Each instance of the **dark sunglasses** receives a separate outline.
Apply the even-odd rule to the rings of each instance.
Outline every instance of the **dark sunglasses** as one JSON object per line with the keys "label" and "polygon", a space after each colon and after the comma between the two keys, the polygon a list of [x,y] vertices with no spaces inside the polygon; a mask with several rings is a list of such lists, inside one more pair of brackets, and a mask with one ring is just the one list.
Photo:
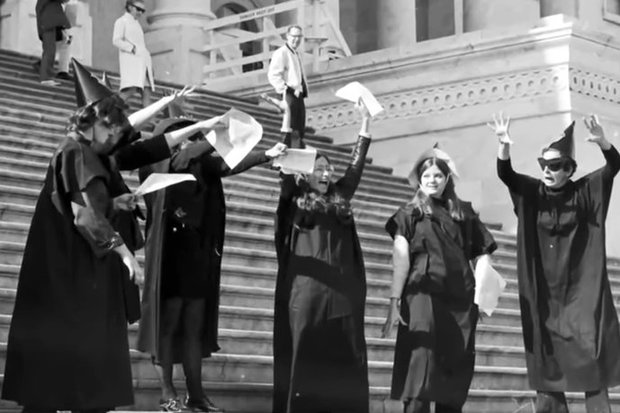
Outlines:
{"label": "dark sunglasses", "polygon": [[567,171],[570,169],[570,165],[567,161],[560,159],[553,159],[549,160],[539,157],[538,160],[540,167],[543,171],[547,168],[553,172],[557,172],[563,169]]}
{"label": "dark sunglasses", "polygon": [[132,4],[132,5],[138,12],[143,13],[145,12],[145,9],[142,8]]}

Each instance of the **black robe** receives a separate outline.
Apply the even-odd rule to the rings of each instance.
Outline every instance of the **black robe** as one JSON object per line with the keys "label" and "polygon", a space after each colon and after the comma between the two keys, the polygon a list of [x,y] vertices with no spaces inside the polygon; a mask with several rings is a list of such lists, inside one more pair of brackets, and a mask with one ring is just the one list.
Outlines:
{"label": "black robe", "polygon": [[123,287],[123,278],[127,278],[127,272],[118,255],[111,251],[104,253],[94,250],[76,228],[70,204],[73,196],[86,188],[87,184],[95,179],[102,179],[108,184],[112,173],[89,147],[68,137],[56,151],[49,166],[42,191],[38,199],[24,252],[8,343],[4,385],[2,397],[26,406],[64,410],[77,410],[114,407],[133,404],[133,397]]}
{"label": "black robe", "polygon": [[[288,296],[287,313],[289,325],[283,326],[281,313],[274,324],[274,356],[274,365],[289,369],[289,381],[286,385],[281,381],[275,382],[274,386],[288,385],[288,401],[287,412],[368,412],[369,402],[366,345],[364,335],[364,310],[366,294],[366,282],[363,258],[353,216],[341,217],[332,209],[311,212],[298,207],[294,199],[289,203],[282,199],[280,213],[289,213],[289,219],[279,219],[281,229],[288,228],[292,230],[288,236],[281,234],[276,238],[280,265],[285,265],[285,273],[279,270],[276,301],[276,313],[281,311],[282,299]],[[360,137],[345,175],[330,188],[348,202],[353,196],[360,180],[370,142],[369,138]],[[294,179],[283,179],[282,197],[299,194],[294,187]],[[276,345],[291,352],[275,352]],[[274,394],[280,395],[283,389],[275,388]],[[289,339],[289,343],[278,342]]]}
{"label": "black robe", "polygon": [[521,316],[528,374],[531,388],[541,391],[592,391],[620,384],[620,332],[606,268],[605,223],[614,177],[620,168],[620,156],[614,147],[603,153],[607,162],[605,166],[575,181],[570,181],[559,190],[550,189],[540,180],[513,172],[510,160],[497,160],[498,176],[509,189],[518,220],[517,249],[517,262]]}
{"label": "black robe", "polygon": [[[204,227],[201,231],[203,236],[202,251],[207,263],[203,269],[207,277],[208,288],[202,292],[206,301],[205,310],[205,325],[202,342],[202,356],[207,357],[219,350],[218,339],[218,324],[221,264],[226,222],[226,206],[221,178],[240,173],[254,166],[269,161],[263,151],[256,150],[249,153],[235,168],[230,169],[219,155],[214,155],[212,149],[195,160],[200,163],[202,176],[197,177],[203,187],[205,211]],[[142,317],[139,327],[137,349],[160,359],[159,346],[161,300],[162,260],[164,253],[164,239],[169,218],[166,213],[167,190],[163,189],[144,196],[147,208],[145,259],[145,285],[142,300]],[[140,169],[140,179],[144,180],[152,173],[174,173],[170,161],[165,161]],[[182,338],[180,330],[173,342],[173,361],[179,364],[182,360]]]}
{"label": "black robe", "polygon": [[411,204],[401,208],[386,222],[386,230],[393,238],[397,235],[403,236],[409,243],[410,270],[401,298],[401,316],[407,325],[399,325],[396,342],[391,397],[405,401],[412,399],[431,401],[460,408],[465,402],[473,375],[475,358],[475,333],[478,316],[478,308],[474,301],[475,281],[470,262],[478,256],[492,253],[497,247],[492,236],[479,219],[468,202],[461,202],[464,215],[463,221],[456,221],[450,215],[444,202],[432,199],[432,215],[415,214],[417,210]]}
{"label": "black robe", "polygon": [[[115,187],[126,187],[116,166],[127,169],[163,159],[171,154],[163,136],[120,149],[113,162],[94,153],[88,146],[68,137],[57,149],[51,161],[36,207],[25,248],[8,342],[6,366],[2,397],[30,407],[65,410],[84,410],[129,405],[133,403],[133,394],[127,332],[127,317],[136,306],[127,291],[138,291],[127,275],[127,271],[116,252],[93,249],[76,228],[70,204],[73,195],[83,190],[94,179],[104,179],[110,200]],[[130,231],[121,220],[113,228],[125,235]],[[106,217],[109,222],[118,211],[110,211]]]}

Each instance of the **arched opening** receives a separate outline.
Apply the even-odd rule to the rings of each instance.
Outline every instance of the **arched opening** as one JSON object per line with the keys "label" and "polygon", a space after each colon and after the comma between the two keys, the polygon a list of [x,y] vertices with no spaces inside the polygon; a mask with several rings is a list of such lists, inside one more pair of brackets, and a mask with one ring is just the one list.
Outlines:
{"label": "arched opening", "polygon": [[[219,7],[215,12],[216,18],[221,18],[244,13],[248,11],[247,8],[237,3],[231,2]],[[262,45],[260,41],[242,43],[240,46],[242,57],[251,56],[262,52]],[[251,20],[241,22],[235,25],[228,26],[226,29],[257,33],[261,30],[255,20]],[[256,62],[254,63],[246,64],[242,66],[242,71],[246,72],[264,68],[262,62]]]}

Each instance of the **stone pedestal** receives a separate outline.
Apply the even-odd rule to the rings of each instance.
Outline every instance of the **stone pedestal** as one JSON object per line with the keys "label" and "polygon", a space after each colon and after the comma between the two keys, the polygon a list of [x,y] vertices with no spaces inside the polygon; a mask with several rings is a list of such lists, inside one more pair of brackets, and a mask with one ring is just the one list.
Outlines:
{"label": "stone pedestal", "polygon": [[147,46],[151,53],[153,61],[154,75],[158,81],[166,81],[184,84],[200,84],[203,80],[203,68],[208,62],[208,57],[201,52],[202,47],[208,43],[209,39],[202,26],[216,17],[211,10],[211,0],[155,0],[152,12],[147,16],[150,26],[145,31]]}

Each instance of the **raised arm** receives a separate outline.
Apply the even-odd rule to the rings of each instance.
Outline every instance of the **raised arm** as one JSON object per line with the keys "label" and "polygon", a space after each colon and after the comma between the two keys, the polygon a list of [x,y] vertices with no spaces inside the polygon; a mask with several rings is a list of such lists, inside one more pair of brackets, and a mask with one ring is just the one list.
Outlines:
{"label": "raised arm", "polygon": [[222,157],[204,156],[203,159],[203,164],[205,173],[214,174],[221,177],[230,176],[243,172],[254,166],[261,164],[278,157],[284,154],[287,148],[285,144],[281,143],[276,143],[273,147],[265,151],[258,150],[254,150],[247,155],[240,163],[233,168],[230,168],[226,163]]}
{"label": "raised arm", "polygon": [[486,123],[494,132],[498,139],[497,172],[498,176],[511,192],[517,194],[522,194],[537,186],[538,181],[526,175],[518,174],[513,170],[510,159],[510,147],[513,143],[509,134],[510,117],[504,118],[501,112],[497,116],[493,113],[493,124]]}
{"label": "raised arm", "polygon": [[591,115],[583,119],[590,136],[585,139],[588,141],[597,144],[601,149],[606,160],[606,164],[603,169],[603,173],[606,179],[612,179],[620,170],[620,156],[614,146],[608,141],[596,115]]}
{"label": "raised arm", "polygon": [[354,147],[350,163],[344,175],[336,184],[339,190],[344,197],[350,199],[354,194],[359,184],[362,175],[371,138],[369,131],[370,120],[370,116],[366,107],[362,104],[356,104],[356,109],[360,112],[362,119],[358,140],[355,147]]}
{"label": "raised arm", "polygon": [[162,98],[148,106],[128,116],[128,121],[135,130],[139,131],[162,110],[168,105],[177,101],[182,100],[191,95],[195,88],[195,87],[186,86],[181,90],[177,91],[171,95],[162,97]]}

